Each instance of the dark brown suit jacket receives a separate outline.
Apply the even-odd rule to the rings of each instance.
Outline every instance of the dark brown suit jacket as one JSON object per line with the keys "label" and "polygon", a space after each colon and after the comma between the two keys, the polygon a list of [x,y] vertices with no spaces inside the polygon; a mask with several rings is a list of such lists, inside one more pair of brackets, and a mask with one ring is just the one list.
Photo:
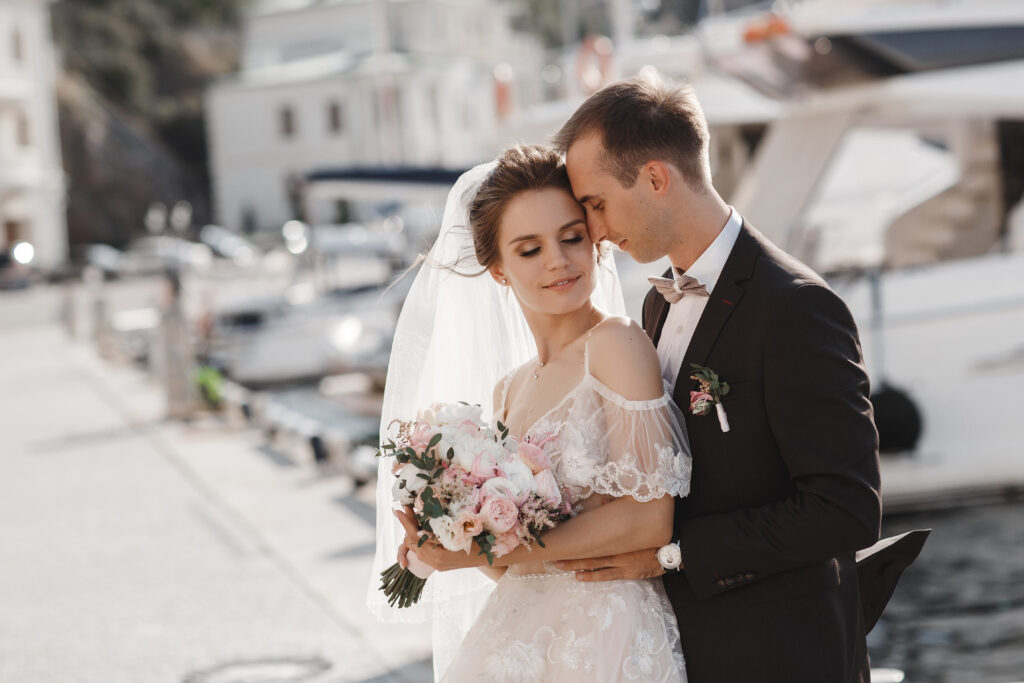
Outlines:
{"label": "dark brown suit jacket", "polygon": [[[665,575],[664,583],[678,620],[690,683],[841,683],[870,680],[854,553],[878,541],[881,517],[878,442],[857,330],[848,309],[819,276],[744,224],[697,326],[676,382],[674,397],[685,417],[693,455],[691,494],[676,501],[674,537],[680,541],[685,570]],[[723,434],[713,411],[704,417],[689,414],[691,362],[710,367],[732,388],[723,401],[732,430]],[[669,306],[653,288],[643,304],[643,326],[657,345]]]}

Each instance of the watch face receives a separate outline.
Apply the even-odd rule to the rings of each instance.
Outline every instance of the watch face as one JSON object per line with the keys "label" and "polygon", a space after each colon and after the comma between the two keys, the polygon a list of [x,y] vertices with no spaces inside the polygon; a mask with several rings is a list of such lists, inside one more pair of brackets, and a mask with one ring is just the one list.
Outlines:
{"label": "watch face", "polygon": [[669,544],[659,549],[658,554],[658,558],[661,565],[667,569],[675,569],[681,564],[681,552],[678,546],[674,544]]}

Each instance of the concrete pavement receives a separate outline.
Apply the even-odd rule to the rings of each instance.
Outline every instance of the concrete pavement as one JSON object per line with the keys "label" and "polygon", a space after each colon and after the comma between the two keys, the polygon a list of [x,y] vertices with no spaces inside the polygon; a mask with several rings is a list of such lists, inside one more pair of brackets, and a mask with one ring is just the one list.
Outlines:
{"label": "concrete pavement", "polygon": [[190,426],[164,423],[159,388],[137,370],[102,362],[84,342],[71,342],[56,323],[57,293],[43,290],[0,296],[0,683],[126,682],[257,683],[430,680],[429,636],[423,627],[378,625],[362,604],[372,556],[373,526],[372,491],[356,492],[344,478],[319,476],[314,470],[264,446],[258,433],[210,419]]}

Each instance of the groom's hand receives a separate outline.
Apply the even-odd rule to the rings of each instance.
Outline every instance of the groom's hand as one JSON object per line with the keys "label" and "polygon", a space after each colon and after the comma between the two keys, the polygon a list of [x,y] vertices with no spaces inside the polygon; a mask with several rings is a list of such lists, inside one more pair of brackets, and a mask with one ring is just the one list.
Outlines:
{"label": "groom's hand", "polygon": [[576,572],[575,577],[578,581],[591,582],[626,579],[638,579],[653,578],[664,574],[664,570],[657,559],[657,548],[641,550],[604,557],[576,560],[559,561],[555,564],[558,568]]}

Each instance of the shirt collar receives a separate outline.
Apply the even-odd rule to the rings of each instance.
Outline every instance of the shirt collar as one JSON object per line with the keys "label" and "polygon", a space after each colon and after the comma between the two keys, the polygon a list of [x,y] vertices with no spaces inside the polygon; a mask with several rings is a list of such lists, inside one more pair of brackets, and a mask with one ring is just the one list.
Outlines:
{"label": "shirt collar", "polygon": [[734,207],[730,207],[730,215],[723,229],[717,237],[685,272],[705,285],[709,292],[714,290],[722,270],[735,243],[742,226],[742,219]]}

